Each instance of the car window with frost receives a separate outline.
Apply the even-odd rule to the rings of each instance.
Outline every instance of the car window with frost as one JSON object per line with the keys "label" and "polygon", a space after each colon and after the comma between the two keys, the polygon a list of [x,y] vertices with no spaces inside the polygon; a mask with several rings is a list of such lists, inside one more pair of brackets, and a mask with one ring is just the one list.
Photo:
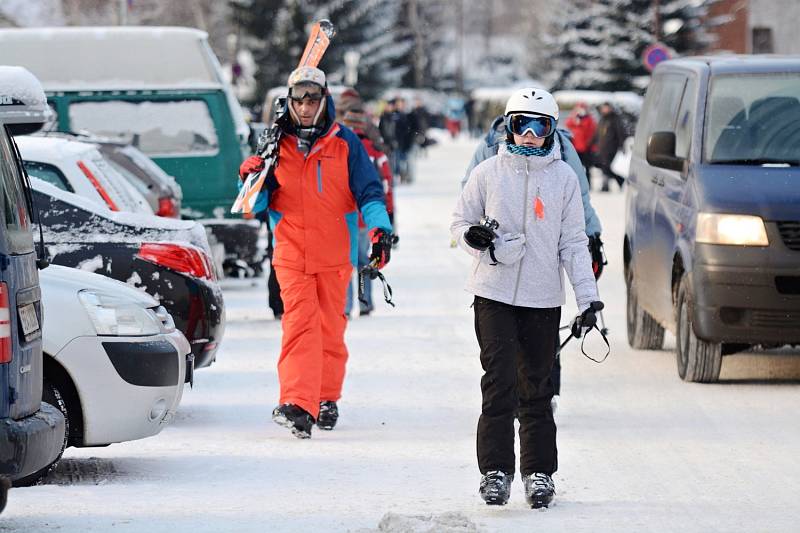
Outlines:
{"label": "car window with frost", "polygon": [[219,149],[216,131],[207,104],[201,100],[163,101],[151,101],[135,102],[118,100],[99,102],[77,102],[70,105],[69,116],[71,127],[74,131],[87,131],[100,136],[109,137],[132,145],[150,156],[208,156],[215,155]]}

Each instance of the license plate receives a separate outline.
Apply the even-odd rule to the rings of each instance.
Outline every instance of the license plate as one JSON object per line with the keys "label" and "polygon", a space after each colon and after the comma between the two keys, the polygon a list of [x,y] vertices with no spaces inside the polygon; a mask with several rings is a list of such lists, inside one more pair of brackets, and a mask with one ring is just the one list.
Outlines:
{"label": "license plate", "polygon": [[26,304],[26,305],[19,307],[18,310],[23,332],[26,336],[33,332],[37,331],[39,328],[39,324],[34,305],[32,304]]}

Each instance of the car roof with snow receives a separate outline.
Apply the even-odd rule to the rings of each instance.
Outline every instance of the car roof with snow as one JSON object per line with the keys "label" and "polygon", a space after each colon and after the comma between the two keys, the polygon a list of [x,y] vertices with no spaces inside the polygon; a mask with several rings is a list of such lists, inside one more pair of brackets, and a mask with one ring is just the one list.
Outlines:
{"label": "car roof with snow", "polygon": [[81,157],[97,149],[95,144],[82,141],[78,141],[65,138],[62,136],[23,136],[16,138],[24,159],[30,159],[38,161],[55,162],[66,157]]}
{"label": "car roof with snow", "polygon": [[152,210],[142,195],[104,159],[96,144],[62,137],[30,136],[19,136],[16,140],[29,173],[36,175],[36,170],[29,167],[31,162],[51,165],[59,170],[75,193],[114,209],[152,214]]}
{"label": "car roof with snow", "polygon": [[800,72],[800,56],[780,55],[746,55],[724,54],[716,56],[698,56],[674,59],[662,62],[656,68],[654,74],[673,67],[684,67],[694,70],[698,68],[710,68],[713,74],[775,72]]}
{"label": "car roof with snow", "polygon": [[173,27],[66,27],[62,28],[0,29],[0,63],[24,65],[38,77],[47,91],[142,89],[218,89],[223,86],[216,60],[207,43],[207,33],[196,29]]}

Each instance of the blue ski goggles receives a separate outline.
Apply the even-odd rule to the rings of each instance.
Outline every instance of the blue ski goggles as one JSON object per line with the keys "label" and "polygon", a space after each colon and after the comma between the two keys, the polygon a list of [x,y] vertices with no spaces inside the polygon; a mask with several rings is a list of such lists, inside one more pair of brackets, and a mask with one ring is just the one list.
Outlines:
{"label": "blue ski goggles", "polygon": [[518,114],[505,115],[505,127],[508,132],[522,136],[529,132],[535,137],[542,138],[552,135],[556,128],[556,121],[551,117],[540,115]]}

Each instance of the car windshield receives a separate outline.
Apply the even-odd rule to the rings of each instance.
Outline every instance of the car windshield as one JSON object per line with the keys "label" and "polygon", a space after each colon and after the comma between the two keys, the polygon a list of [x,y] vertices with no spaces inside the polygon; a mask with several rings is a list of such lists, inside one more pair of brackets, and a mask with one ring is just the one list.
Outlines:
{"label": "car windshield", "polygon": [[705,130],[704,155],[707,162],[721,164],[745,164],[758,165],[769,164],[800,165],[800,152],[796,149],[800,144],[800,72],[787,73],[719,75],[712,78],[708,104],[708,116]]}
{"label": "car windshield", "polygon": [[133,145],[143,152],[153,157],[190,155],[195,156],[210,156],[216,154],[219,148],[216,132],[208,107],[203,100],[186,100],[182,101],[126,101],[76,102],[69,106],[69,117],[71,128],[76,131],[85,130],[101,137],[108,137],[118,141]]}

